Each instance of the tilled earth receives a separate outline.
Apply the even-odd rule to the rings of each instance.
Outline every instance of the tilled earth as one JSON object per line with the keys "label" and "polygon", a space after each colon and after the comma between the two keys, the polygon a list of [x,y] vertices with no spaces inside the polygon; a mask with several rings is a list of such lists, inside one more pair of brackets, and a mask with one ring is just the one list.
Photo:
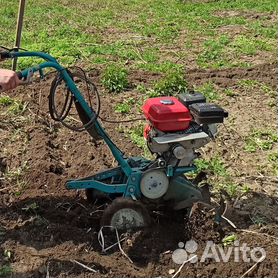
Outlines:
{"label": "tilled earth", "polygon": [[[236,93],[233,97],[225,96],[218,102],[230,112],[226,127],[221,127],[218,139],[203,150],[203,155],[208,158],[216,152],[222,157],[235,180],[249,184],[254,189],[241,200],[246,212],[251,214],[258,210],[266,215],[267,221],[263,224],[254,223],[249,215],[234,213],[228,217],[237,226],[237,230],[228,224],[217,226],[211,211],[197,209],[188,220],[182,212],[152,212],[153,225],[145,230],[121,235],[123,249],[133,263],[121,253],[117,245],[103,254],[98,240],[99,222],[103,207],[87,203],[83,192],[68,191],[64,187],[65,181],[72,178],[84,177],[116,165],[114,159],[103,142],[94,142],[86,132],[80,133],[73,132],[50,120],[48,113],[48,98],[51,76],[42,81],[15,90],[10,95],[27,103],[26,112],[21,116],[1,115],[0,130],[0,195],[0,245],[0,265],[10,265],[12,269],[11,277],[153,277],[161,276],[171,278],[180,266],[172,261],[172,254],[178,247],[178,243],[193,239],[198,243],[197,255],[200,259],[208,239],[221,246],[222,237],[235,234],[240,244],[246,243],[249,248],[263,247],[267,257],[256,265],[254,261],[244,262],[234,260],[235,252],[227,263],[218,262],[212,257],[203,262],[187,263],[181,268],[180,277],[240,277],[255,264],[254,268],[244,277],[277,277],[277,200],[275,194],[275,178],[266,165],[264,175],[257,175],[257,165],[265,165],[265,154],[243,152],[244,136],[254,127],[264,127],[275,128],[275,108],[269,106],[272,96],[263,93],[257,88],[247,90],[238,85],[241,79],[257,80],[275,88],[275,64],[264,64],[250,69],[214,70],[191,70],[185,75],[191,86],[199,85],[211,80],[221,90],[232,88]],[[117,145],[128,155],[138,155],[142,152],[123,131],[136,123],[118,125],[105,123],[105,127]],[[102,106],[101,115],[111,119],[124,119],[119,114],[115,114],[114,105],[132,96],[138,101],[143,98],[136,90],[132,90],[116,95],[101,93]],[[150,84],[160,76],[133,71],[130,75],[130,81],[134,84]],[[115,235],[109,231],[103,230],[105,241],[107,246],[116,242]],[[91,72],[91,77],[99,87],[99,72]],[[134,107],[130,117],[140,117],[138,110]],[[78,265],[75,260],[97,271],[93,272]],[[233,241],[225,250],[234,245]]]}

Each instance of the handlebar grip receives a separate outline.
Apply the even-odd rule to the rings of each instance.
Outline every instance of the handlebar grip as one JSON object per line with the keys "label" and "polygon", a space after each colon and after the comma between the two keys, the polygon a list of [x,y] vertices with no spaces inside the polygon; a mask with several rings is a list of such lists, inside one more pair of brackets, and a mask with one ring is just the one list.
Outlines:
{"label": "handlebar grip", "polygon": [[2,60],[10,58],[10,52],[8,51],[3,51],[1,52],[0,53],[0,60]]}

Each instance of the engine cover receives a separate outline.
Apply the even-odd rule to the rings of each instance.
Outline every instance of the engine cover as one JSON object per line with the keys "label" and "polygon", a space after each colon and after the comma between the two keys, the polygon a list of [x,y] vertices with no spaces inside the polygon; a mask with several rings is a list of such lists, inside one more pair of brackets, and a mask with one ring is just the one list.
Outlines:
{"label": "engine cover", "polygon": [[192,119],[189,109],[180,102],[177,98],[173,97],[158,97],[156,98],[151,98],[146,101],[142,108],[145,116],[152,126],[159,130],[163,132],[179,131],[187,129]]}

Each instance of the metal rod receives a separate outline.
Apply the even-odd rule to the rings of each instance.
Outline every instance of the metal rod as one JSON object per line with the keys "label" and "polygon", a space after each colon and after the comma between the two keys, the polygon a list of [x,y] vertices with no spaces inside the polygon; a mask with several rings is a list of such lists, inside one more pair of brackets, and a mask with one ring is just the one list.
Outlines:
{"label": "metal rod", "polygon": [[[20,0],[19,7],[17,22],[16,36],[15,41],[15,47],[18,48],[20,47],[21,41],[21,36],[22,32],[23,22],[25,7],[25,0]],[[17,58],[14,58],[12,64],[12,70],[14,70],[15,72],[17,65]]]}

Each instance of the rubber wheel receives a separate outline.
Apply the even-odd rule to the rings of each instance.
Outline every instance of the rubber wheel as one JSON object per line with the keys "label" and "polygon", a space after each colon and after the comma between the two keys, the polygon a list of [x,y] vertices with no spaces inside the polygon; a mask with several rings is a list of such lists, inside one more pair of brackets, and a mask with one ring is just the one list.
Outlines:
{"label": "rubber wheel", "polygon": [[105,210],[102,217],[100,222],[101,226],[112,226],[120,230],[128,230],[142,228],[150,225],[150,217],[148,212],[144,205],[141,202],[126,198],[120,197],[114,200]]}

